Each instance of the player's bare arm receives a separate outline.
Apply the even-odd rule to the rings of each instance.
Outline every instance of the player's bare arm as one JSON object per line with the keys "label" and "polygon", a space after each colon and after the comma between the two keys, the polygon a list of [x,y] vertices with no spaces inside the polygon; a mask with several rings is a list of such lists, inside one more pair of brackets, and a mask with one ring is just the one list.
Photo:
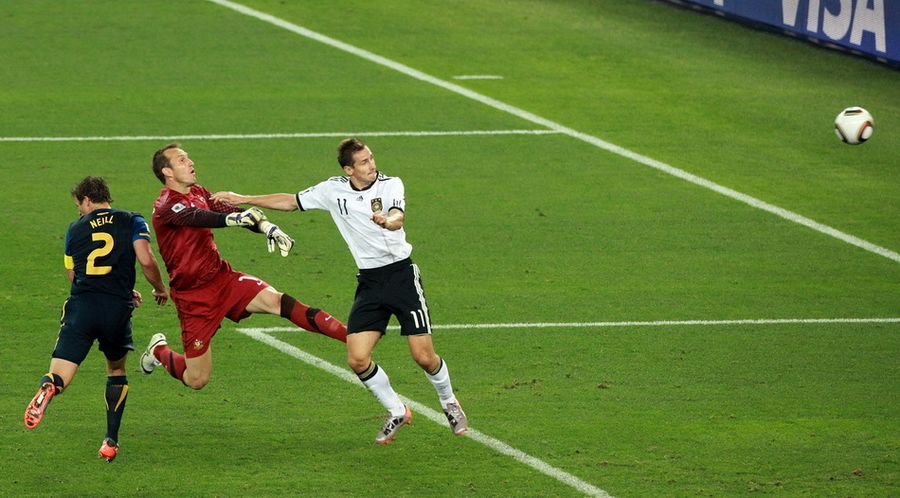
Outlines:
{"label": "player's bare arm", "polygon": [[158,305],[164,305],[168,298],[167,292],[156,260],[153,254],[149,241],[145,239],[137,239],[133,243],[137,260],[141,266],[143,274],[153,288],[153,295]]}
{"label": "player's bare arm", "polygon": [[215,201],[225,202],[233,205],[248,204],[255,206],[282,211],[294,211],[298,209],[297,203],[293,194],[283,193],[279,193],[263,195],[244,195],[229,191],[220,191],[212,195],[211,199]]}
{"label": "player's bare arm", "polygon": [[[268,251],[273,253],[277,247],[282,256],[287,256],[294,245],[294,240],[273,223],[269,221],[264,213],[259,208],[254,206],[242,212],[237,206],[241,197],[253,199],[253,196],[240,196],[233,193],[224,193],[218,197],[206,194],[211,210],[194,207],[184,207],[181,203],[177,204],[171,209],[166,209],[159,211],[159,217],[165,222],[173,225],[212,228],[242,226],[258,233],[266,234]],[[223,194],[232,194],[227,196]]]}
{"label": "player's bare arm", "polygon": [[405,214],[403,210],[397,208],[393,208],[389,210],[387,217],[381,212],[374,213],[371,218],[373,222],[386,229],[392,231],[398,230],[403,227],[403,225],[405,218]]}

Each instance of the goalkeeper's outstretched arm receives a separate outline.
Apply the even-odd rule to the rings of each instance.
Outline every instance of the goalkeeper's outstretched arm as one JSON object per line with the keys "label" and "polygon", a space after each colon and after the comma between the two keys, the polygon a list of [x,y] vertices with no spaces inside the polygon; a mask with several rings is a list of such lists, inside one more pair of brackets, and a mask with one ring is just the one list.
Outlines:
{"label": "goalkeeper's outstretched arm", "polygon": [[223,192],[217,192],[211,196],[211,199],[218,202],[224,202],[235,205],[245,204],[282,211],[294,211],[298,209],[296,198],[293,194],[283,193],[279,193],[263,195],[244,195],[233,192]]}
{"label": "goalkeeper's outstretched arm", "polygon": [[233,212],[219,212],[193,207],[185,207],[176,212],[171,210],[166,210],[159,216],[164,222],[179,226],[186,226],[206,228],[217,228],[239,226],[250,228],[258,227],[259,222],[266,218],[263,212],[256,207],[242,211],[238,209]]}

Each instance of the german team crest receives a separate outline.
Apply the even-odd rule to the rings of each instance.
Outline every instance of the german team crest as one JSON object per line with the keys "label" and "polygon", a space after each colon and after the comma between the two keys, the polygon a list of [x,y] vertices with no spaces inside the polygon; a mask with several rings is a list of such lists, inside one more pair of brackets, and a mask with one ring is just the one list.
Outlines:
{"label": "german team crest", "polygon": [[373,213],[380,212],[382,211],[383,207],[381,198],[374,198],[371,202],[372,211]]}

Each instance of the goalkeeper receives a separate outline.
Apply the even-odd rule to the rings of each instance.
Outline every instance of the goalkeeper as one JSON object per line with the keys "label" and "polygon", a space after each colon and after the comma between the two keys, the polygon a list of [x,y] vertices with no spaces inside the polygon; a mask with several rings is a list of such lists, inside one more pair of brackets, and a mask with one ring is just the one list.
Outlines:
{"label": "goalkeeper", "polygon": [[178,144],[170,144],[157,151],[152,160],[152,171],[164,185],[154,204],[152,219],[159,250],[169,274],[172,300],[176,306],[181,324],[183,354],[176,353],[169,346],[164,334],[155,334],[141,357],[141,369],[149,374],[160,364],[174,377],[193,389],[202,389],[209,381],[212,369],[211,341],[225,317],[237,323],[253,313],[267,313],[282,316],[305,330],[319,333],[346,343],[346,326],[325,311],[310,307],[287,294],[281,293],[259,278],[233,270],[229,263],[221,258],[213,239],[212,228],[241,227],[265,234],[270,253],[277,248],[282,256],[288,256],[294,241],[277,226],[268,221],[258,207],[243,211],[230,204],[210,199],[210,192],[197,183],[194,163]]}

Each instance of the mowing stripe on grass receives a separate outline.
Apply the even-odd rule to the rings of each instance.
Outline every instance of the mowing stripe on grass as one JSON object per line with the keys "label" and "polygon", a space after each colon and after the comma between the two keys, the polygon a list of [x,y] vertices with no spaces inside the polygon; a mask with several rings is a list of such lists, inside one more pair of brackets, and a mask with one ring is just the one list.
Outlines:
{"label": "mowing stripe on grass", "polygon": [[208,0],[208,1],[271,24],[305,37],[397,71],[408,76],[448,90],[491,107],[580,140],[602,149],[629,159],[775,215],[899,263],[900,253],[877,245],[798,214],[734,190],[670,165],[637,153],[588,134],[572,129],[550,120],[444,80],[440,79],[387,58],[316,32],[268,14],[227,0]]}
{"label": "mowing stripe on grass", "polygon": [[229,140],[274,139],[311,138],[359,136],[363,137],[390,136],[416,137],[453,136],[497,135],[539,135],[560,134],[554,130],[540,129],[538,130],[468,130],[446,131],[381,131],[359,132],[324,132],[290,133],[246,134],[210,134],[159,136],[144,135],[122,136],[42,137],[0,137],[0,142],[45,142],[142,141],[193,140]]}
{"label": "mowing stripe on grass", "polygon": [[[498,452],[514,459],[587,495],[606,498],[611,497],[608,493],[562,470],[556,468],[503,442],[470,427],[466,435],[470,438],[481,443]],[[237,331],[317,368],[325,371],[355,385],[364,388],[356,375],[345,369],[336,366],[289,344],[272,337],[264,332],[270,329],[252,328],[236,328]],[[400,395],[403,402],[410,406],[417,415],[426,417],[436,423],[450,428],[444,415],[422,404]]]}
{"label": "mowing stripe on grass", "polygon": [[[746,319],[724,320],[679,320],[645,321],[595,322],[541,322],[466,324],[433,324],[431,329],[518,329],[541,328],[593,328],[692,326],[750,325],[810,324],[877,324],[900,323],[900,317],[889,318],[851,318],[803,319]],[[269,327],[252,329],[263,332],[297,332],[297,327]],[[387,329],[399,330],[399,326],[393,325]]]}

